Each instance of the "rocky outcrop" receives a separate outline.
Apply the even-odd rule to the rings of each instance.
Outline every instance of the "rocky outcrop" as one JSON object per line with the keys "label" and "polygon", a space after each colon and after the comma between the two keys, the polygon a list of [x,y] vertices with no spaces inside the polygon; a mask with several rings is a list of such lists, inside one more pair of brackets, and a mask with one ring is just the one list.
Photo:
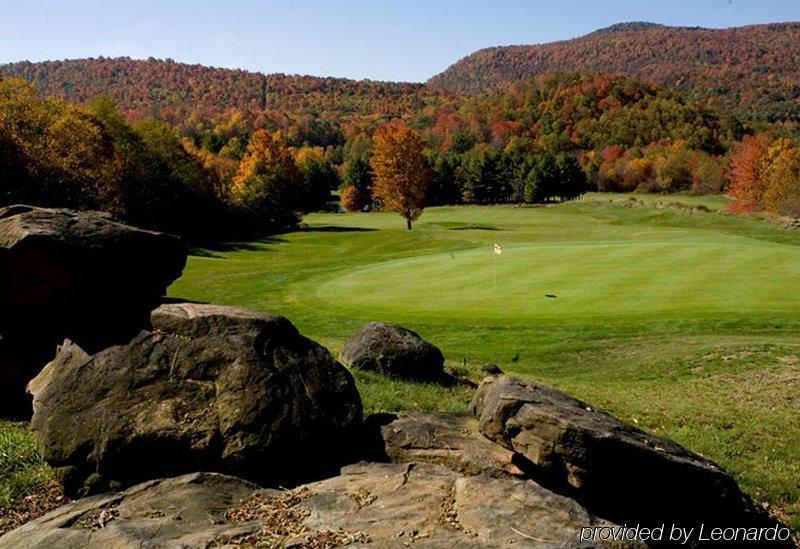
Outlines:
{"label": "rocky outcrop", "polygon": [[0,207],[0,271],[3,281],[0,285],[0,416],[30,416],[30,400],[24,392],[25,385],[55,354],[57,346],[67,337],[91,353],[112,344],[124,342],[149,325],[149,313],[160,301],[170,283],[180,275],[187,257],[187,248],[177,237],[140,229],[115,221],[106,214],[24,206]]}
{"label": "rocky outcrop", "polygon": [[55,472],[70,498],[127,486],[143,480],[196,471],[221,471],[261,482],[287,481],[334,470],[348,447],[349,437],[362,425],[361,401],[351,374],[334,359],[327,350],[302,336],[287,319],[237,308],[186,303],[163,305],[152,313],[153,331],[143,331],[127,344],[110,347],[92,355],[70,341],[61,347],[56,357],[29,386],[34,396],[33,432],[39,451]]}
{"label": "rocky outcrop", "polygon": [[414,546],[429,547],[592,547],[592,543],[578,544],[581,528],[611,524],[593,517],[572,500],[553,494],[531,481],[460,475],[440,465],[360,463],[345,467],[338,476],[285,491],[260,489],[242,480],[216,474],[198,473],[165,480],[150,481],[116,494],[105,494],[70,503],[0,538],[0,548],[91,548],[124,547],[152,548],[171,547],[200,548],[239,545],[274,547],[334,547],[343,545],[374,547]]}
{"label": "rocky outcrop", "polygon": [[255,485],[237,478],[211,473],[196,473],[170,479],[149,481],[122,492],[97,495],[67,504],[23,526],[0,538],[0,548],[51,548],[68,549],[126,547],[156,548],[167,547],[204,548],[218,536],[238,534],[248,530],[225,520],[225,510],[246,498],[259,488]]}
{"label": "rocky outcrop", "polygon": [[338,358],[345,364],[356,369],[378,372],[390,376],[411,379],[436,381],[447,378],[443,370],[444,362],[443,354],[437,347],[421,338],[417,333],[395,324],[372,322],[362,327],[347,341]]}
{"label": "rocky outcrop", "polygon": [[653,524],[670,521],[688,526],[702,522],[709,526],[775,525],[739,489],[732,477],[720,467],[670,440],[654,436],[553,389],[505,376],[490,376],[481,383],[470,406],[478,418],[480,431],[488,438],[526,458],[533,478],[547,487],[574,498],[596,514],[620,522],[639,522]]}
{"label": "rocky outcrop", "polygon": [[477,419],[467,414],[424,412],[381,414],[368,417],[366,423],[377,443],[378,456],[383,457],[395,463],[420,462],[442,464],[454,471],[468,475],[484,474],[493,477],[525,477],[524,463],[520,463],[520,455],[490,441],[479,432]]}

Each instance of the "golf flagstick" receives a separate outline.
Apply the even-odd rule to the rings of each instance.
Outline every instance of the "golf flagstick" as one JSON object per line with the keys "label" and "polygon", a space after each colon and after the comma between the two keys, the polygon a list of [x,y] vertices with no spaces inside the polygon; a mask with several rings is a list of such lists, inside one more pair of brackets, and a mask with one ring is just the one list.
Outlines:
{"label": "golf flagstick", "polygon": [[497,243],[493,243],[493,287],[495,293],[496,291],[496,256],[502,254],[502,249]]}
{"label": "golf flagstick", "polygon": [[492,256],[493,258],[493,290],[496,294],[496,252],[493,252]]}

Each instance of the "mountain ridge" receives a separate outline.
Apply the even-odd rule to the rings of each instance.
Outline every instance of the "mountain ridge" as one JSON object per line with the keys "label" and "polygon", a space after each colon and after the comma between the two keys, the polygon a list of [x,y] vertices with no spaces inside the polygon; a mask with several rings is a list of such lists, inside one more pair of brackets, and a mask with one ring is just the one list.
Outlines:
{"label": "mountain ridge", "polygon": [[771,23],[716,29],[697,27],[675,27],[654,23],[632,22],[613,25],[576,38],[543,44],[496,46],[479,50],[461,59],[426,82],[434,88],[469,94],[482,93],[538,74],[557,71],[618,73],[647,79],[689,94],[693,98],[747,118],[775,122],[800,122],[800,22]]}
{"label": "mountain ridge", "polygon": [[476,95],[501,90],[509,84],[544,73],[563,72],[623,74],[678,90],[689,98],[749,120],[800,125],[800,22],[769,23],[719,29],[669,26],[656,23],[632,21],[615,24],[576,38],[542,44],[494,46],[469,54],[424,83],[383,81],[252,71],[247,69],[216,67],[151,58],[105,57],[37,62],[22,61],[0,65],[0,75],[22,77],[34,83],[45,94],[83,103],[98,95],[110,94],[132,118],[158,117],[176,122],[192,113],[215,117],[233,109],[254,114],[270,109],[298,112],[311,116],[330,114],[380,115],[387,118],[404,115],[436,95]]}
{"label": "mountain ridge", "polygon": [[157,118],[175,122],[192,113],[215,117],[235,109],[255,116],[266,110],[297,112],[318,116],[330,109],[346,113],[371,114],[377,112],[388,117],[401,116],[418,103],[420,94],[449,95],[446,91],[429,89],[422,83],[387,82],[277,73],[268,74],[240,69],[221,68],[152,58],[141,60],[128,57],[99,57],[38,62],[23,61],[0,65],[0,76],[23,78],[33,83],[44,94],[83,104],[100,95],[110,95],[130,118]]}

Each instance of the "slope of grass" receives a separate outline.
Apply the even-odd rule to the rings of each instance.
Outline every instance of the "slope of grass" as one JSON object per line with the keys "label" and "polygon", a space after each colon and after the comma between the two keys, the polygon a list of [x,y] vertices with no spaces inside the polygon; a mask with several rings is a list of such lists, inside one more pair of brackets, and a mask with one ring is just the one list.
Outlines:
{"label": "slope of grass", "polygon": [[[639,207],[626,207],[617,196],[593,195],[578,202],[539,208],[493,207],[448,207],[427,209],[412,232],[405,231],[401,218],[390,214],[311,214],[304,230],[257,242],[231,244],[195,251],[183,276],[169,291],[174,296],[245,306],[286,315],[306,334],[337,352],[349,335],[367,320],[403,322],[440,346],[452,364],[494,362],[509,372],[556,386],[654,432],[674,438],[732,471],[745,489],[800,527],[800,427],[796,426],[800,402],[800,286],[800,234],[758,220],[657,205],[657,197],[646,197]],[[471,391],[403,382],[359,372],[355,375],[369,411],[402,409],[463,410]],[[666,197],[667,201],[723,210],[724,198]],[[490,248],[497,241],[504,253],[494,257]]]}

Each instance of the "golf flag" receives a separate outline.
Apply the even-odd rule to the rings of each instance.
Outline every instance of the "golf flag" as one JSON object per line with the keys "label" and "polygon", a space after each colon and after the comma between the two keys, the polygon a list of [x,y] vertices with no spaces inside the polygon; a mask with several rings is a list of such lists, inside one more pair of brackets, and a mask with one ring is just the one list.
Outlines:
{"label": "golf flag", "polygon": [[502,252],[502,248],[496,243],[494,243],[493,248],[494,253],[500,255]]}

